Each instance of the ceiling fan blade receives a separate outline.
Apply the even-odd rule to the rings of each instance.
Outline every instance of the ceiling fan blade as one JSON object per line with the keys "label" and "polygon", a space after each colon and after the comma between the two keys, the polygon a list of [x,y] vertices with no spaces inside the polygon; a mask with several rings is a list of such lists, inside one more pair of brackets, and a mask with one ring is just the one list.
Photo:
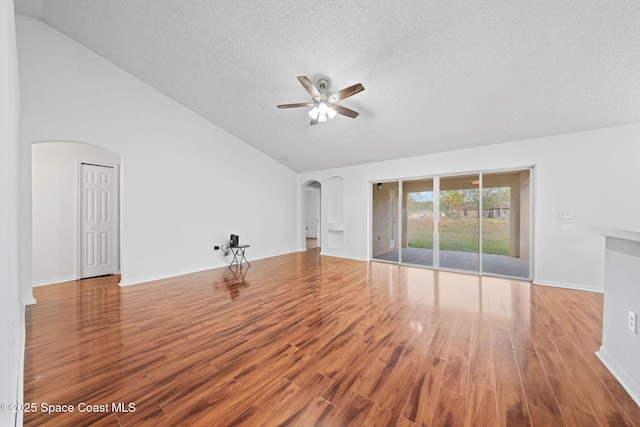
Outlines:
{"label": "ceiling fan blade", "polygon": [[331,95],[328,99],[329,102],[335,102],[347,98],[356,94],[364,90],[362,83],[358,83],[351,86],[341,90]]}
{"label": "ceiling fan blade", "polygon": [[285,104],[277,105],[277,108],[281,109],[290,108],[305,107],[314,106],[314,104],[312,103],[296,103],[292,104]]}
{"label": "ceiling fan blade", "polygon": [[337,113],[352,118],[356,118],[359,114],[359,113],[355,111],[345,107],[339,105],[333,104],[331,107],[335,109]]}
{"label": "ceiling fan blade", "polygon": [[320,97],[321,96],[319,91],[308,77],[304,76],[298,76],[297,78],[310,95],[315,99]]}

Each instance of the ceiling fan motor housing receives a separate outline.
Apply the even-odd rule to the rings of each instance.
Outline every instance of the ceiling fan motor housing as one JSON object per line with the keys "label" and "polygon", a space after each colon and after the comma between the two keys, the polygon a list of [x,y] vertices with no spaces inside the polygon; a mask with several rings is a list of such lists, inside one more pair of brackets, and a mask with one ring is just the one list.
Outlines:
{"label": "ceiling fan motor housing", "polygon": [[328,83],[329,83],[327,79],[319,79],[318,82],[318,88],[320,93],[322,97],[322,99],[327,99],[327,98],[330,94],[330,93],[327,88],[328,88]]}

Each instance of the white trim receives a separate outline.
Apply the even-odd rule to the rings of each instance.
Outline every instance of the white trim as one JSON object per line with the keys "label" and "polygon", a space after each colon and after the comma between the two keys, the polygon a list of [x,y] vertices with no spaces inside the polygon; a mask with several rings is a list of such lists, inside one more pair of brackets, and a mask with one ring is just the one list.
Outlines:
{"label": "white trim", "polygon": [[546,281],[542,281],[534,280],[532,283],[536,285],[551,287],[562,288],[576,290],[593,292],[604,293],[604,289],[602,288],[591,287],[577,284],[558,282]]}
{"label": "white trim", "polygon": [[[478,274],[483,277],[483,238],[484,218],[483,214],[484,190],[484,172],[478,172],[478,199],[479,203],[478,208]],[[511,230],[509,230],[509,236],[511,236]],[[529,271],[529,277],[531,277],[531,271]],[[509,241],[512,239],[509,237]],[[511,189],[510,194],[511,196]]]}
{"label": "white trim", "polygon": [[51,279],[43,280],[45,281],[33,282],[32,285],[34,287],[45,286],[55,284],[79,280],[79,276],[66,276],[68,277],[63,277]]}
{"label": "white trim", "polygon": [[440,228],[441,215],[440,208],[440,176],[433,176],[433,218],[432,222],[433,226],[432,239],[433,252],[432,267],[436,270],[441,270],[440,261]]}
{"label": "white trim", "polygon": [[167,279],[176,278],[182,276],[196,273],[212,269],[215,267],[206,267],[193,270],[185,270],[169,273],[162,275],[157,275],[141,277],[135,279],[130,281],[121,279],[119,286],[123,287],[128,286],[143,284]]}
{"label": "white trim", "polygon": [[[222,264],[212,265],[198,267],[194,269],[177,271],[160,275],[157,275],[138,277],[131,280],[125,280],[121,275],[121,281],[118,285],[122,287],[148,283],[168,279],[175,278],[186,275],[198,273],[210,270],[214,270],[224,268],[228,268],[229,264],[226,262]],[[251,262],[267,258],[284,255],[292,253],[306,252],[306,248],[303,250],[293,250],[289,252],[281,253],[268,253],[258,257],[250,258]]]}
{"label": "white trim", "polygon": [[[18,364],[19,368],[17,382],[17,395],[18,403],[24,403],[24,370],[25,364],[26,342],[26,310],[23,306],[21,315],[22,319],[21,337],[20,350]],[[16,426],[23,426],[23,411],[17,411],[16,416]]]}
{"label": "white trim", "polygon": [[639,407],[640,405],[640,385],[616,362],[606,350],[606,349],[601,346],[599,351],[595,352],[595,354],[605,366],[618,381],[622,387],[623,387]]}
{"label": "white trim", "polygon": [[538,205],[538,201],[536,199],[536,185],[537,171],[535,163],[534,165],[530,166],[529,200],[530,205],[529,208],[529,271],[529,280],[533,282],[535,279],[535,253],[536,249],[535,238],[536,225],[537,219],[535,210]]}
{"label": "white trim", "polygon": [[[365,258],[358,257],[346,256],[342,254],[326,253],[322,253],[321,251],[320,255],[326,257],[330,257],[350,260],[364,262],[385,262],[384,260],[380,260],[374,259],[370,260]],[[396,265],[398,265],[398,263],[396,262],[389,262]]]}
{"label": "white trim", "polygon": [[[22,300],[23,305],[27,306],[28,305],[32,305],[37,303],[37,301],[31,294],[30,298],[27,298],[23,297],[23,302]],[[33,287],[32,285],[31,290]]]}

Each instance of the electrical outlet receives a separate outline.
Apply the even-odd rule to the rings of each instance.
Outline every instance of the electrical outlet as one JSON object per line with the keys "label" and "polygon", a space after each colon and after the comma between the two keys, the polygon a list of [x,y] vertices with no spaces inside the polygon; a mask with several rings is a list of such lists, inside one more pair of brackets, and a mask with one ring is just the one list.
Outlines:
{"label": "electrical outlet", "polygon": [[631,332],[635,334],[637,333],[636,324],[637,319],[637,315],[633,311],[629,310],[628,315],[628,327]]}
{"label": "electrical outlet", "polygon": [[568,220],[573,219],[568,211],[559,211],[559,219],[564,220]]}
{"label": "electrical outlet", "polygon": [[219,250],[220,248],[220,246],[216,245],[212,248],[215,250]]}

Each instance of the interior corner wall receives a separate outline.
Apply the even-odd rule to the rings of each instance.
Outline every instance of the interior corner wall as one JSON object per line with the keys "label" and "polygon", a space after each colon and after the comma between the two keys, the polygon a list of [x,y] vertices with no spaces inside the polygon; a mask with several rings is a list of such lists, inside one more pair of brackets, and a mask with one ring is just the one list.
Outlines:
{"label": "interior corner wall", "polygon": [[[344,233],[349,236],[343,248],[323,249],[323,254],[358,259],[370,259],[371,201],[371,183],[403,179],[483,171],[521,169],[533,166],[533,219],[534,281],[541,284],[602,291],[604,278],[604,237],[563,229],[563,223],[639,231],[640,203],[637,193],[637,161],[640,157],[640,124],[627,125],[499,144],[482,147],[301,174],[301,183],[311,178],[324,183],[332,176],[341,176],[344,180]],[[569,212],[571,219],[562,221],[559,217],[559,211]],[[327,228],[323,218],[322,230]]]}
{"label": "interior corner wall", "polygon": [[[0,401],[4,404],[18,403],[22,401],[22,366],[24,351],[24,309],[21,293],[19,252],[20,254],[19,234],[20,226],[18,205],[19,189],[19,129],[20,105],[13,6],[13,0],[0,0],[0,202],[0,364]],[[0,426],[13,426],[21,423],[21,416],[16,412],[2,410],[0,414]]]}
{"label": "interior corner wall", "polygon": [[22,202],[23,212],[31,212],[31,143],[42,141],[71,141],[88,143],[117,153],[122,157],[121,179],[121,269],[123,286],[228,265],[228,259],[212,247],[227,241],[231,233],[240,235],[243,242],[251,245],[246,256],[251,260],[297,251],[298,174],[289,169],[40,21],[16,14],[18,55],[22,101],[21,146],[26,158],[21,159],[21,179],[28,184]]}

